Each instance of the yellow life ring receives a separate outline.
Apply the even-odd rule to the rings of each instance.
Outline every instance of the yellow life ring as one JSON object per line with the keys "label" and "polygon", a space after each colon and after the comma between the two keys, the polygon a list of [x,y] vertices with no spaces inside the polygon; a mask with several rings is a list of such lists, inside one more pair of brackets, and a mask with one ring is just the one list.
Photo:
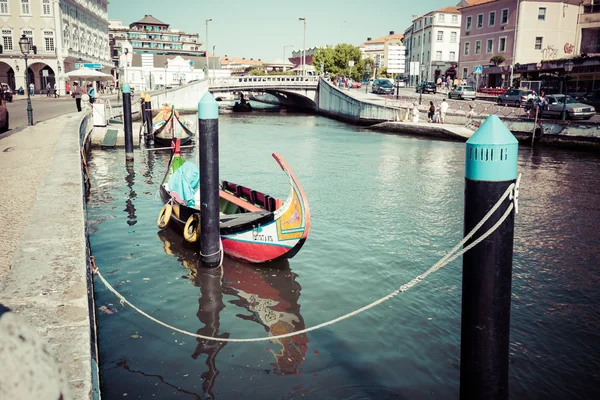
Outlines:
{"label": "yellow life ring", "polygon": [[172,205],[168,203],[162,207],[157,220],[157,226],[161,229],[162,229],[166,228],[170,220],[170,218],[172,214]]}
{"label": "yellow life ring", "polygon": [[183,236],[187,241],[192,243],[197,242],[200,238],[201,232],[200,217],[200,213],[196,213],[191,216],[187,219],[183,232]]}

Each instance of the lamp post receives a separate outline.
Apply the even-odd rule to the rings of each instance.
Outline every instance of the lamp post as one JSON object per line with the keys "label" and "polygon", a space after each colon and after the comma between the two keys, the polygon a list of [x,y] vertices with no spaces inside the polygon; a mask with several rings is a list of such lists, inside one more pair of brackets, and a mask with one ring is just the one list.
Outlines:
{"label": "lamp post", "polygon": [[166,94],[167,88],[167,75],[168,61],[165,61],[163,67],[164,65],[164,72],[165,70],[164,77],[164,88]]}
{"label": "lamp post", "polygon": [[[212,19],[207,19],[205,20],[206,26],[206,49],[205,53],[206,61],[209,71],[208,72],[210,71],[209,60],[209,55],[208,51],[209,47],[208,34],[208,23],[212,21]],[[209,78],[208,74],[207,73],[207,78]]]}
{"label": "lamp post", "polygon": [[290,47],[291,48],[295,47],[292,45],[284,45],[283,48],[282,68],[282,71],[285,72],[285,60],[286,48]]}
{"label": "lamp post", "polygon": [[28,55],[32,47],[32,43],[30,39],[24,34],[23,34],[19,41],[20,50],[24,56],[25,62],[26,87],[27,93],[27,109],[28,125],[33,127],[33,118],[31,101],[30,96],[29,80],[28,67]]}
{"label": "lamp post", "polygon": [[303,41],[302,58],[302,76],[306,75],[305,74],[305,61],[306,41],[306,17],[299,18],[300,21],[303,21],[304,25],[304,37]]}
{"label": "lamp post", "polygon": [[[217,79],[215,79],[216,77],[216,71],[214,71],[213,74],[213,82]],[[216,53],[215,52],[216,45],[213,45],[213,55],[214,57]],[[213,70],[217,68],[216,67],[216,65],[213,65],[213,67],[215,67]],[[216,61],[214,62],[216,63]],[[210,72],[210,69],[209,70]]]}
{"label": "lamp post", "polygon": [[565,96],[563,102],[563,109],[561,114],[561,118],[564,122],[566,118],[566,105],[568,93],[568,91],[566,79],[568,76],[567,74],[571,72],[573,68],[574,64],[574,63],[570,60],[564,63],[564,68],[565,74],[563,78],[563,83],[565,86]]}
{"label": "lamp post", "polygon": [[365,93],[368,93],[368,88],[370,81],[370,74],[371,64],[367,62],[365,65],[365,77],[367,81],[365,85]]}

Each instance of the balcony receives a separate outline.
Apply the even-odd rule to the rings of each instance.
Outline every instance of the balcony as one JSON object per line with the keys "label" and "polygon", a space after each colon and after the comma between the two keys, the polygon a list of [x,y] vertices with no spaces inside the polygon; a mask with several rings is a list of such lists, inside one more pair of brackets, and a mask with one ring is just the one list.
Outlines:
{"label": "balcony", "polygon": [[585,14],[600,13],[600,4],[588,4],[583,6],[584,10],[583,13]]}

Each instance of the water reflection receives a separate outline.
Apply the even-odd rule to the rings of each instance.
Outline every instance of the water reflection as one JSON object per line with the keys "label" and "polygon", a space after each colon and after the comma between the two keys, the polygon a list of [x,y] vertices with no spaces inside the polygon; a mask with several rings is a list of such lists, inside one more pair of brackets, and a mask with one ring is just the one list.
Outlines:
{"label": "water reflection", "polygon": [[[245,309],[249,314],[241,313],[236,315],[239,319],[260,324],[270,336],[274,336],[304,329],[305,325],[298,302],[302,286],[296,281],[297,275],[292,272],[287,260],[271,263],[267,266],[254,266],[224,257],[223,269],[208,269],[201,266],[197,252],[178,234],[168,229],[157,232],[158,236],[163,243],[163,249],[166,253],[175,255],[189,271],[189,280],[200,289],[199,309],[197,315],[203,326],[196,333],[208,336],[228,338],[230,333],[219,333],[220,325],[220,312],[224,309],[223,294],[238,297],[228,303]],[[271,341],[280,348],[270,350],[274,357],[273,372],[278,375],[297,374],[305,357],[308,339],[306,335],[299,335],[293,337]],[[201,354],[207,354],[206,365],[208,370],[202,374],[204,394],[213,399],[212,388],[219,373],[216,361],[218,353],[227,343],[198,339],[198,344],[192,356],[195,360]]]}
{"label": "water reflection", "polygon": [[137,197],[137,195],[133,188],[135,181],[135,172],[133,163],[127,163],[126,166],[127,176],[126,174],[125,180],[129,189],[129,192],[127,196],[126,205],[124,211],[126,211],[128,215],[127,223],[130,227],[137,223],[136,210],[133,200]]}

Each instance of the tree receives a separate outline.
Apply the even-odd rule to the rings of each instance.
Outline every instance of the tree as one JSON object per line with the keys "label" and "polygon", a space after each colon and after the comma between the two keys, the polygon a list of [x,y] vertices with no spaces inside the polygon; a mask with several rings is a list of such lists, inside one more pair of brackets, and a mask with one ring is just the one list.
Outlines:
{"label": "tree", "polygon": [[501,63],[505,61],[505,59],[504,57],[500,55],[496,55],[491,58],[490,61],[492,63],[496,66],[500,65]]}
{"label": "tree", "polygon": [[[358,47],[348,44],[339,44],[334,47],[330,46],[318,49],[313,56],[313,65],[319,72],[321,63],[324,63],[324,71],[334,76],[341,76],[339,75],[349,76],[354,80],[360,80],[364,73],[364,62],[361,51]],[[354,61],[354,67],[349,67],[349,61]]]}

